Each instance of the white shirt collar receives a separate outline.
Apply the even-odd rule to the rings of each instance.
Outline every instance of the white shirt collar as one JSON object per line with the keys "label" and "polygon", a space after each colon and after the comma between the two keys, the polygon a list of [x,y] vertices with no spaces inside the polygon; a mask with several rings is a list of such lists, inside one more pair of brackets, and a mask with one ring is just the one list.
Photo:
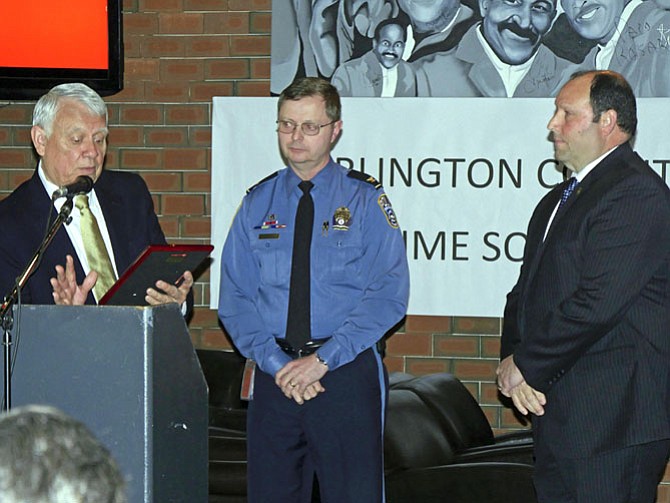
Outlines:
{"label": "white shirt collar", "polygon": [[[41,160],[38,162],[38,175],[49,197],[51,198],[53,193],[60,187],[48,180],[44,171]],[[92,209],[97,209],[99,205],[94,188],[88,193],[89,199],[89,207]],[[65,198],[60,198],[53,202],[53,205],[57,212],[60,212],[60,210],[65,201]]]}

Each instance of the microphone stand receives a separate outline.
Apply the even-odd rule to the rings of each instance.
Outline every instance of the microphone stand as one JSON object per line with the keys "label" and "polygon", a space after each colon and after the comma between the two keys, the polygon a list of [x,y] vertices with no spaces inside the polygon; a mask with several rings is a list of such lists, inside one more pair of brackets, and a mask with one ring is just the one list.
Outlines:
{"label": "microphone stand", "polygon": [[53,239],[56,233],[62,224],[69,221],[73,205],[72,197],[68,196],[57,217],[49,229],[43,241],[22,273],[17,279],[14,287],[11,292],[4,296],[4,300],[0,309],[0,321],[4,334],[3,340],[4,354],[4,395],[5,399],[2,405],[2,411],[5,412],[11,408],[11,331],[13,324],[13,317],[11,311],[11,307],[17,300],[22,289],[30,276],[37,268],[45,251]]}

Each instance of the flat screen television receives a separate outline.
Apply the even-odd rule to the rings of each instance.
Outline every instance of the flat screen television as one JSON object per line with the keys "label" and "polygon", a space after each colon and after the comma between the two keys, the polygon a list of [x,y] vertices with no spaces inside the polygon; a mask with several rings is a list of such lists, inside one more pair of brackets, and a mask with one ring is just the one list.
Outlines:
{"label": "flat screen television", "polygon": [[69,0],[65,1],[43,0],[3,1],[0,7],[0,100],[35,100],[55,85],[66,82],[83,82],[105,97],[123,89],[122,0]]}

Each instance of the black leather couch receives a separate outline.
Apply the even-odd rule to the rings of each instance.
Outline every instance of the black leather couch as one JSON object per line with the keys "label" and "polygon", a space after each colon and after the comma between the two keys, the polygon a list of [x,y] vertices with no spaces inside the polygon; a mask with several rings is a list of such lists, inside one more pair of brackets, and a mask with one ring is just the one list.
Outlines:
{"label": "black leather couch", "polygon": [[[408,374],[391,373],[390,388],[385,432],[385,462],[387,503],[488,503],[493,502],[532,503],[536,501],[531,479],[533,470],[532,439],[529,432],[495,437],[482,410],[464,385],[451,374],[443,373],[417,377]],[[233,352],[198,350],[199,359],[210,390],[209,469],[210,502],[246,502],[246,403],[239,398],[245,359]]]}
{"label": "black leather couch", "polygon": [[495,502],[534,503],[536,499],[532,483],[533,461],[533,448],[531,432],[523,432],[495,437],[485,415],[465,386],[451,374],[439,373],[404,380],[393,384],[390,390],[385,431],[385,462],[387,499],[388,503],[427,503],[438,502],[461,503],[486,503]]}

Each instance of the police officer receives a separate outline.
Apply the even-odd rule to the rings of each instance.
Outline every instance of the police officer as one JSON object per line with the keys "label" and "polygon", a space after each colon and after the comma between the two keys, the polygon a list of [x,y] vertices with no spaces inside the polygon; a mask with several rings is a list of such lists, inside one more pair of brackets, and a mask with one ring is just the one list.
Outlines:
{"label": "police officer", "polygon": [[277,129],[280,148],[288,166],[263,180],[247,192],[234,221],[223,249],[219,317],[240,353],[256,362],[253,397],[248,410],[248,497],[250,502],[310,502],[313,474],[317,476],[323,503],[383,502],[383,418],[387,393],[387,374],[376,346],[383,336],[405,316],[409,290],[409,276],[404,244],[392,206],[378,182],[364,174],[348,170],[334,162],[329,154],[342,128],[340,99],[336,89],[323,79],[303,77],[289,86],[279,97]]}

